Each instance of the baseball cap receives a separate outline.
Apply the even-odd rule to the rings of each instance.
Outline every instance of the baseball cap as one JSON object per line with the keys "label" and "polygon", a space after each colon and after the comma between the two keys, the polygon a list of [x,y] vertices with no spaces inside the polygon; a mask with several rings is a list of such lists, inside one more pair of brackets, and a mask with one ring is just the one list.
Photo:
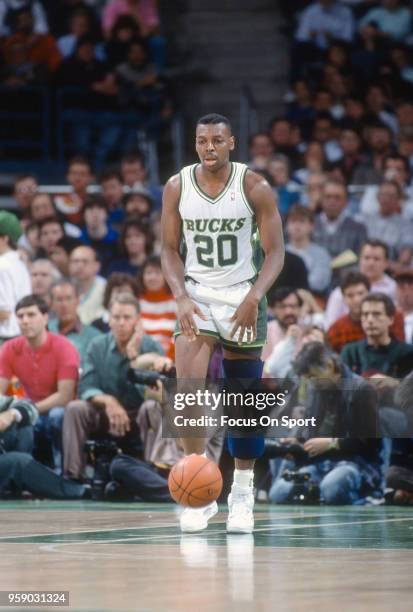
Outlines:
{"label": "baseball cap", "polygon": [[7,211],[0,211],[0,236],[8,236],[13,242],[17,242],[23,232],[22,228],[18,219],[14,214]]}

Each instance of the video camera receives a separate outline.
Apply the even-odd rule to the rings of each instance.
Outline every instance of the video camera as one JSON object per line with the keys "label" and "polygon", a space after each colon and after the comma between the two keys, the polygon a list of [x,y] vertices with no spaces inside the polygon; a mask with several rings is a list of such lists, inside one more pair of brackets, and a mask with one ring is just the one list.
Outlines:
{"label": "video camera", "polygon": [[136,369],[131,369],[128,374],[129,380],[135,384],[143,385],[146,386],[155,387],[158,381],[164,383],[168,381],[168,379],[175,378],[176,376],[176,369],[174,366],[173,368],[159,372],[150,370]]}
{"label": "video camera", "polygon": [[294,486],[294,492],[292,502],[298,504],[318,504],[320,501],[320,489],[318,483],[313,481],[309,473],[286,469],[281,475],[283,479],[288,482],[292,482]]}

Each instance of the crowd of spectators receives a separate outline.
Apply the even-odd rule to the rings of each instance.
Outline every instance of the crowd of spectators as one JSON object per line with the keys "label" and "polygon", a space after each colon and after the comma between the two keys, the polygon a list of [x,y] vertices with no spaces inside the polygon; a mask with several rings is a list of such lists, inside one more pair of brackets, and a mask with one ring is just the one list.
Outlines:
{"label": "crowd of spectators", "polygon": [[[286,243],[285,268],[268,294],[268,340],[263,352],[265,378],[281,379],[291,390],[287,409],[294,415],[322,413],[316,438],[303,431],[286,432],[274,452],[268,444],[271,470],[269,501],[280,503],[299,501],[310,484],[324,503],[381,503],[384,498],[386,469],[393,502],[413,503],[413,475],[410,402],[413,369],[413,194],[411,179],[413,164],[413,108],[409,76],[411,8],[395,0],[348,2],[320,0],[296,3],[290,85],[285,114],[273,119],[268,130],[251,135],[249,167],[265,176],[274,189],[284,222]],[[169,498],[164,472],[182,453],[178,443],[159,439],[159,391],[133,384],[131,370],[138,368],[169,372],[173,369],[176,303],[166,284],[159,261],[161,187],[149,183],[143,156],[137,150],[123,156],[116,167],[105,168],[98,176],[88,156],[74,156],[68,163],[66,178],[69,190],[61,194],[46,194],[32,174],[17,178],[14,193],[17,216],[0,212],[0,393],[21,396],[33,403],[30,423],[21,404],[0,406],[0,438],[7,439],[5,457],[0,456],[0,490],[29,489],[40,495],[83,497],[89,494],[84,485],[88,460],[84,447],[89,438],[115,441],[122,454],[111,459],[107,496],[165,501]],[[126,49],[135,58],[143,48],[113,34],[132,6],[145,4],[124,1],[108,3],[102,18],[104,39],[94,39],[93,53],[117,66],[114,73],[117,84],[135,69],[119,60]],[[72,34],[63,33],[55,44],[58,53],[67,57],[57,70],[76,62],[77,32],[92,22],[90,6],[72,14]],[[147,19],[142,32],[157,63],[157,20],[149,11],[133,21],[135,28]],[[38,2],[32,2],[33,30],[47,37],[46,15]],[[218,461],[224,443],[220,435],[209,443],[209,455]],[[35,489],[25,470],[39,472],[43,490]],[[212,366],[219,376],[221,354],[216,351]],[[0,27],[6,37],[9,27],[0,14]],[[345,435],[335,434],[338,416]],[[371,423],[378,427],[374,438]]]}
{"label": "crowd of spectators", "polygon": [[[373,442],[350,436],[346,439],[330,437],[292,439],[286,431],[285,449],[296,449],[287,459],[271,459],[272,479],[269,496],[276,503],[296,501],[312,482],[325,503],[361,503],[382,497],[384,481],[380,475],[389,460],[412,470],[410,459],[400,463],[400,429],[388,407],[397,404],[398,390],[409,384],[413,363],[412,309],[413,287],[413,218],[410,212],[412,204],[413,135],[412,70],[413,58],[412,3],[398,0],[312,0],[294,2],[285,12],[292,38],[290,80],[285,113],[273,119],[268,130],[251,135],[249,166],[264,175],[274,188],[285,223],[287,256],[299,256],[306,265],[306,279],[292,272],[275,291],[270,291],[268,341],[264,354],[266,375],[297,383],[296,408],[322,406],[313,378],[325,378],[332,394],[345,383],[363,387],[363,378],[375,390],[383,439]],[[412,482],[390,481],[409,493],[396,493],[396,499],[412,500]],[[343,410],[352,411],[358,400],[341,397],[336,400]],[[404,451],[412,446],[411,438],[401,444]],[[391,473],[400,473],[397,466]]]}
{"label": "crowd of spectators", "polygon": [[[44,0],[4,0],[0,7],[0,84],[10,92],[25,87],[45,87],[61,101],[60,110],[70,126],[71,150],[80,151],[91,158],[95,166],[102,167],[108,155],[116,151],[128,149],[135,140],[136,129],[149,129],[154,136],[159,135],[159,126],[171,116],[172,108],[165,71],[166,42],[162,34],[157,4],[156,0],[111,0],[105,3],[79,0],[63,0],[57,3]],[[8,110],[15,110],[16,98],[11,96]],[[7,108],[7,96],[2,104]],[[30,98],[30,89],[25,95]]]}

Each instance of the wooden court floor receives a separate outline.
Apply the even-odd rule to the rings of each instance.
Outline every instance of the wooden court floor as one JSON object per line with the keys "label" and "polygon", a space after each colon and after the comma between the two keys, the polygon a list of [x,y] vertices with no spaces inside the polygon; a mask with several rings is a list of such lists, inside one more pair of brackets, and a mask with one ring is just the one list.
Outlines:
{"label": "wooden court floor", "polygon": [[[176,525],[177,509],[171,505],[35,502],[0,502],[0,590],[66,590],[70,592],[70,607],[58,609],[84,612],[159,611],[197,612],[208,611],[335,611],[413,612],[413,509],[390,507],[279,507],[260,505],[256,506],[256,529],[253,535],[227,535],[225,531],[225,512],[219,512],[205,533],[180,535]],[[0,610],[50,610],[54,608],[0,608]]]}

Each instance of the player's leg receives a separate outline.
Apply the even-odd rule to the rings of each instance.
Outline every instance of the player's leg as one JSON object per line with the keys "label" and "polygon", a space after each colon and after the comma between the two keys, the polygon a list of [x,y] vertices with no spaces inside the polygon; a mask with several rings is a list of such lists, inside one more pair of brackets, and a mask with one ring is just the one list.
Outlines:
{"label": "player's leg", "polygon": [[[204,381],[206,377],[209,363],[213,350],[215,342],[215,337],[199,335],[196,340],[190,343],[185,335],[180,335],[176,338],[175,351],[175,357],[179,392],[192,391],[185,386],[192,381]],[[208,525],[208,520],[218,512],[218,507],[215,501],[204,507],[198,509],[194,508],[186,508],[180,516],[180,527],[182,532],[196,532],[204,530]],[[205,452],[206,439],[198,437],[196,438],[181,438],[184,449],[186,455],[194,453],[201,454]]]}
{"label": "player's leg", "polygon": [[[215,340],[213,337],[199,335],[195,341],[189,342],[187,337],[183,335],[179,335],[176,339],[175,348],[175,358],[179,392],[190,392],[191,381],[204,381],[206,377],[210,359],[214,348]],[[206,439],[197,437],[195,438],[181,438],[182,444],[186,455],[194,453],[200,454],[204,453],[206,444]]]}
{"label": "player's leg", "polygon": [[[254,504],[253,483],[255,461],[264,453],[264,438],[260,435],[250,434],[244,437],[228,432],[228,448],[235,465],[233,482],[228,500],[229,510],[227,525],[227,531],[234,533],[252,533],[254,525],[253,508]],[[224,350],[224,356],[223,365],[225,377],[229,379],[250,379],[257,380],[261,379],[263,370],[263,363],[260,358],[260,349],[250,350],[244,348],[243,350]]]}

